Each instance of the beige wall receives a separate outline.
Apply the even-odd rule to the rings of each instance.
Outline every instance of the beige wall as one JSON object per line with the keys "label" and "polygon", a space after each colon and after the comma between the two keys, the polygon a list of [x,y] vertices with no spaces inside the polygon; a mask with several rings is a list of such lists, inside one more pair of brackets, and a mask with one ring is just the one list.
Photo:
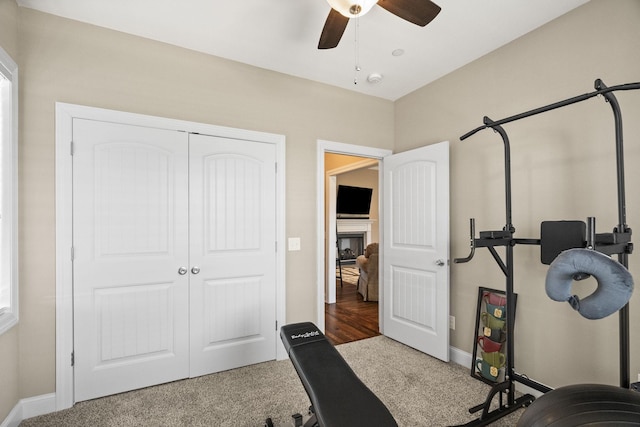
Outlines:
{"label": "beige wall", "polygon": [[[587,4],[496,51],[397,101],[395,111],[395,150],[400,151],[444,140],[451,140],[451,257],[465,257],[468,253],[468,218],[476,217],[476,230],[500,230],[505,224],[503,154],[501,138],[488,129],[460,143],[459,136],[481,125],[484,115],[496,120],[593,90],[594,79],[601,78],[608,85],[640,81],[640,3],[636,0],[593,0]],[[617,213],[614,128],[611,107],[600,97],[575,105],[505,125],[511,141],[513,192],[513,222],[518,238],[539,238],[540,221],[596,217],[598,232],[610,232],[618,224]],[[539,262],[539,246],[515,246],[515,290],[519,294],[516,323],[516,370],[553,386],[583,382],[618,383],[617,315],[598,321],[585,320],[566,304],[551,301],[545,294],[544,283],[547,267]],[[451,337],[451,345],[468,352],[472,351],[478,285],[504,289],[504,277],[486,249],[479,249],[469,264],[451,264],[451,314],[456,316],[456,328]],[[617,92],[624,118],[628,224],[636,227],[640,211],[640,120],[640,91]],[[635,381],[640,369],[640,296],[637,291],[631,301],[631,380]],[[640,255],[634,252],[629,259],[631,273],[640,278]],[[594,289],[592,279],[586,288]]]}
{"label": "beige wall", "polygon": [[[315,220],[315,150],[317,138],[390,149],[393,137],[393,103],[230,61],[21,8],[19,39],[23,94],[22,104],[21,177],[21,296],[24,309],[20,327],[20,393],[23,398],[53,392],[55,388],[55,323],[54,104],[59,101],[286,135],[286,190],[287,236],[301,236],[302,251],[287,254],[286,288],[288,321],[315,320],[317,286],[309,272],[316,269]],[[358,129],[351,124],[360,122],[369,124]]]}
{"label": "beige wall", "polygon": [[[16,326],[0,336],[0,424],[19,400],[19,381],[18,376],[19,362],[18,360],[19,326]],[[14,0],[0,0],[0,46],[12,57],[14,61],[18,62],[18,8]],[[21,71],[19,69],[19,80]]]}
{"label": "beige wall", "polygon": [[0,43],[3,49],[17,62],[18,50],[18,7],[14,0],[0,0]]}
{"label": "beige wall", "polygon": [[[20,201],[20,233],[21,317],[19,327],[0,337],[0,362],[3,387],[0,392],[0,421],[21,397],[32,397],[55,391],[55,333],[54,102],[59,101],[283,134],[287,137],[287,235],[302,238],[302,251],[287,254],[287,321],[316,320],[316,284],[308,272],[316,270],[315,218],[315,143],[319,139],[372,146],[400,151],[447,139],[451,141],[451,256],[467,255],[468,217],[477,217],[478,230],[498,229],[504,226],[501,141],[488,130],[463,143],[456,138],[480,124],[484,114],[496,119],[588,91],[597,76],[610,85],[639,80],[640,63],[640,3],[634,0],[596,0],[491,54],[394,103],[162,44],[16,7],[13,0],[0,0],[0,44],[13,55],[17,53],[21,76]],[[616,224],[614,188],[615,184],[611,111],[602,99],[594,100],[506,126],[513,144],[514,220],[518,237],[537,237],[540,220],[598,218],[599,231],[608,231]],[[564,304],[550,302],[542,290],[546,268],[539,263],[537,247],[516,247],[516,287],[519,294],[517,369],[552,385],[585,381],[617,383],[617,325],[615,317],[592,323],[577,316]],[[470,352],[477,285],[502,287],[504,280],[490,256],[479,250],[472,263],[451,267],[451,311],[457,318],[457,329],[452,336],[452,345]],[[618,94],[625,116],[629,223],[633,226],[640,208],[640,197],[634,190],[640,174],[640,93],[630,92]],[[637,330],[632,328],[632,379],[640,369],[640,346]],[[638,294],[631,300],[632,326],[640,323]],[[637,254],[630,256],[632,274],[640,272]],[[19,377],[4,379],[19,367]]]}

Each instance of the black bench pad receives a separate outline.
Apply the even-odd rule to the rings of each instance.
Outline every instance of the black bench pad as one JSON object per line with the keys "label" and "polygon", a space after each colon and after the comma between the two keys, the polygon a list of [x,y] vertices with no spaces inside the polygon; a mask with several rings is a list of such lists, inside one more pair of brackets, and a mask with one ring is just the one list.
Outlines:
{"label": "black bench pad", "polygon": [[282,327],[280,333],[284,345],[309,397],[320,427],[360,426],[397,427],[397,423],[387,408],[378,398],[357,376],[335,348],[329,342],[319,329],[311,322],[286,325]]}

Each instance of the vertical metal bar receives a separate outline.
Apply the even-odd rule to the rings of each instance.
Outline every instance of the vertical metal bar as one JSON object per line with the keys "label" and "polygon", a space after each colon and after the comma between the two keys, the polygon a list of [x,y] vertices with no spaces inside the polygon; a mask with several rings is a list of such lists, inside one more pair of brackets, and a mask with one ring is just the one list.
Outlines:
{"label": "vertical metal bar", "polygon": [[506,247],[507,272],[506,279],[507,313],[507,330],[506,337],[507,351],[506,370],[505,375],[510,383],[510,387],[508,399],[508,404],[513,405],[515,397],[515,388],[513,382],[514,359],[515,355],[514,349],[515,335],[515,299],[513,283],[514,272],[513,263],[513,256],[514,246],[511,244]]}
{"label": "vertical metal bar", "polygon": [[[622,233],[628,230],[626,222],[626,206],[625,193],[624,170],[623,132],[621,111],[617,100],[613,92],[602,93],[605,99],[610,105],[613,111],[615,128],[616,152],[617,174],[618,212],[619,223],[616,231]],[[628,389],[630,386],[630,348],[629,343],[630,339],[629,322],[629,306],[627,303],[619,312],[619,322],[620,368],[620,387]],[[618,261],[626,267],[628,267],[628,253],[618,254]],[[599,78],[594,83],[596,90],[602,90],[608,88]]]}
{"label": "vertical metal bar", "polygon": [[586,247],[589,249],[596,249],[596,240],[595,236],[596,234],[596,230],[595,217],[587,217],[586,242]]}
{"label": "vertical metal bar", "polygon": [[485,115],[483,122],[500,134],[504,144],[504,154],[505,176],[505,212],[506,220],[505,231],[508,231],[512,233],[515,231],[512,222],[511,188],[511,179],[510,156],[510,143],[505,130],[500,125],[492,126],[494,122]]}
{"label": "vertical metal bar", "polygon": [[[514,241],[512,239],[506,248],[506,265],[504,269],[506,280],[507,314],[507,336],[506,340],[507,348],[507,358],[505,372],[506,379],[509,383],[508,404],[513,406],[515,397],[515,387],[513,381],[515,329],[515,300],[513,282],[514,274],[513,261]],[[483,122],[488,126],[493,128],[501,137],[503,141],[504,147],[505,191],[505,225],[504,230],[509,232],[511,240],[515,229],[512,223],[512,202],[510,148],[510,144],[508,136],[505,130],[500,125],[493,125],[494,122],[485,115]]]}
{"label": "vertical metal bar", "polygon": [[[621,111],[617,100],[613,92],[607,92],[603,94],[605,99],[611,106],[614,116],[615,129],[616,151],[617,175],[618,212],[619,222],[618,232],[624,232],[627,227],[626,220],[625,180],[624,179],[624,158],[623,141],[622,120]],[[595,82],[595,88],[598,90],[607,89],[606,85],[599,78]]]}
{"label": "vertical metal bar", "polygon": [[470,372],[472,377],[475,377],[478,340],[478,332],[480,328],[480,318],[481,314],[480,312],[482,301],[483,295],[486,288],[482,287],[479,287],[478,292],[477,305],[477,309],[475,323],[475,333],[474,331],[475,344],[473,347],[472,357],[471,364],[471,368]]}

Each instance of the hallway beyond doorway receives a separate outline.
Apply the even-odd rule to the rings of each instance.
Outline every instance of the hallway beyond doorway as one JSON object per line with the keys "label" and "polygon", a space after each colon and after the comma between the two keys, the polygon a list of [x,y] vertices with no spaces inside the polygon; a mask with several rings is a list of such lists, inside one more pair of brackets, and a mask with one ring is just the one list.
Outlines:
{"label": "hallway beyond doorway", "polygon": [[341,288],[339,280],[336,280],[336,303],[332,304],[325,304],[325,335],[333,345],[336,345],[372,337],[380,335],[379,329],[378,302],[372,301],[363,302],[363,297],[358,293],[356,286],[345,282]]}

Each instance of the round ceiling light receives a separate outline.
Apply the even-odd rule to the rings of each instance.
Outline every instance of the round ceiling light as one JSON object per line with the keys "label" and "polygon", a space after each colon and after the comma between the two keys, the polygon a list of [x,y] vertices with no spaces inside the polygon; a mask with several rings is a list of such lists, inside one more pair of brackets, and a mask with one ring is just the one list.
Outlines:
{"label": "round ceiling light", "polygon": [[367,13],[377,2],[377,0],[327,0],[330,6],[344,16],[350,18],[363,15]]}

